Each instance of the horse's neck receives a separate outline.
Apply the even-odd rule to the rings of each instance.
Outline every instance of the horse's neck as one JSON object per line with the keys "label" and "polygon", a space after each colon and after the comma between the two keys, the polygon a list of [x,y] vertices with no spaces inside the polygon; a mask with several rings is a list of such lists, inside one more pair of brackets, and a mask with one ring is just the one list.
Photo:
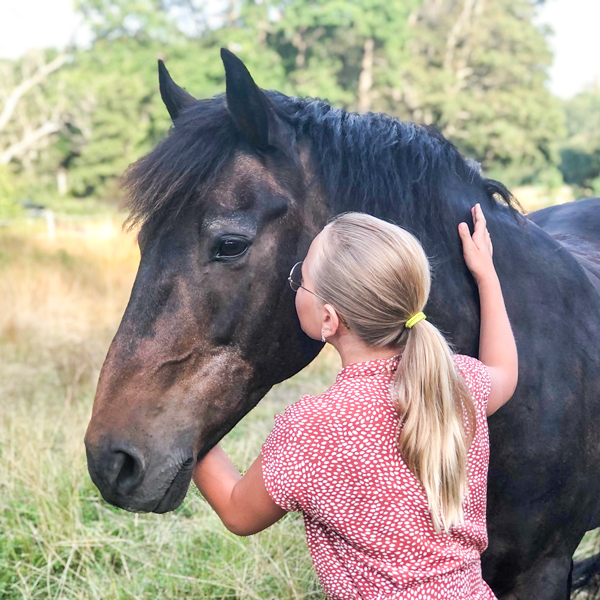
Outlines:
{"label": "horse's neck", "polygon": [[[549,322],[559,316],[563,303],[577,305],[581,311],[597,301],[597,293],[576,258],[543,230],[529,220],[518,223],[506,207],[501,206],[486,214],[488,226],[493,245],[493,262],[501,284],[504,300],[509,317],[519,323],[523,333],[530,327],[532,335],[540,325],[539,319],[545,319]],[[432,250],[431,244],[425,241],[424,246],[428,256],[432,257],[432,284],[427,309],[438,327],[449,335],[459,351],[475,355],[478,349],[480,318],[480,305],[477,285],[464,260],[461,241],[457,233],[457,244],[451,243],[441,251]],[[552,311],[540,311],[539,306],[553,305]]]}

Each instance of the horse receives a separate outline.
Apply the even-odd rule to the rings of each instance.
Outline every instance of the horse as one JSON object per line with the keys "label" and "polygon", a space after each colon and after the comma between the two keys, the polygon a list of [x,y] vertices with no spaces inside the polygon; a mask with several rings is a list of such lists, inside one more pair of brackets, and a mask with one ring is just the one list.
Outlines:
{"label": "horse", "polygon": [[[465,264],[456,225],[463,220],[471,224],[470,207],[481,202],[494,245],[494,260],[519,351],[519,381],[512,400],[488,419],[491,451],[487,505],[489,547],[482,555],[482,574],[500,600],[563,600],[570,596],[574,552],[586,532],[600,526],[600,441],[597,434],[600,409],[600,309],[598,228],[573,252],[577,239],[577,217],[567,245],[536,224],[502,183],[485,178],[475,163],[464,158],[434,127],[401,121],[381,113],[352,114],[316,98],[298,98],[258,87],[241,59],[222,47],[226,91],[209,99],[197,99],[176,84],[159,60],[159,88],[174,126],[154,149],[128,168],[123,180],[130,210],[125,226],[137,229],[141,259],[127,307],[101,370],[85,442],[89,474],[107,502],[127,510],[163,513],[178,508],[186,495],[194,465],[260,401],[270,388],[299,372],[317,356],[324,344],[305,335],[300,327],[287,277],[292,265],[305,257],[310,243],[331,216],[348,211],[363,211],[406,228],[420,240],[432,264],[432,289],[424,312],[460,353],[478,357],[480,318],[477,286]],[[540,222],[555,222],[552,233],[559,236],[562,218],[546,219],[540,210]],[[600,214],[597,203],[591,211],[596,222]]]}

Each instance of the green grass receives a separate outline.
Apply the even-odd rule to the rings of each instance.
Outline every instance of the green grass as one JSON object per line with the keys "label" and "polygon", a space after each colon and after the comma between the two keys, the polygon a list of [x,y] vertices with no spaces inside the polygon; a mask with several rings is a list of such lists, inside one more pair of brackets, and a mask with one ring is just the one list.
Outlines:
{"label": "green grass", "polygon": [[[25,386],[14,385],[5,398],[10,406],[3,416],[0,446],[0,538],[0,598],[257,598],[322,598],[308,554],[301,515],[292,512],[268,530],[244,539],[229,533],[200,494],[191,492],[179,509],[168,515],[134,515],[112,507],[102,500],[87,473],[82,442],[93,395],[90,377],[80,378],[78,370],[65,368],[63,356],[54,365],[51,356],[37,356],[44,361],[44,368],[36,368],[37,361],[16,368],[3,358],[1,378],[27,373]],[[248,467],[260,450],[260,445],[272,427],[273,415],[293,399],[289,393],[290,385],[280,385],[223,440],[223,447],[241,471]]]}

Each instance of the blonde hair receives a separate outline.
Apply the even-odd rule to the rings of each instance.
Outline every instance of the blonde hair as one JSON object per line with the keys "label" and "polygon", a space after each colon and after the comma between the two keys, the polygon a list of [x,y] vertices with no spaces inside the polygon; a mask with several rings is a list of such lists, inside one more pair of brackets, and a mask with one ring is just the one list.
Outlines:
{"label": "blonde hair", "polygon": [[[467,453],[475,434],[475,408],[468,387],[453,362],[453,350],[440,331],[428,320],[421,320],[410,329],[405,327],[406,320],[424,308],[429,295],[431,279],[429,261],[419,240],[405,229],[367,214],[348,212],[333,217],[324,228],[321,248],[310,268],[316,294],[326,299],[361,341],[371,347],[385,347],[402,349],[401,358],[391,386],[392,396],[399,418],[396,445],[404,461],[423,486],[426,493],[434,527],[437,532],[464,523],[463,500],[467,490]],[[467,423],[462,420],[466,411]]]}

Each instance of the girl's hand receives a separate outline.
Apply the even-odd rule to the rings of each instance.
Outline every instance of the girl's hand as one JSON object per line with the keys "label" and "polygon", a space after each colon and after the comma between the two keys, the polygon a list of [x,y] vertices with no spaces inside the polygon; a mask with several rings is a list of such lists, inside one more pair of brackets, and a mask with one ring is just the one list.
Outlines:
{"label": "girl's hand", "polygon": [[461,238],[463,246],[463,253],[465,261],[468,267],[478,284],[491,274],[495,274],[495,269],[492,258],[493,248],[490,236],[486,226],[486,220],[479,203],[471,209],[474,225],[474,232],[471,237],[468,226],[465,222],[461,222],[458,227],[459,234]]}

